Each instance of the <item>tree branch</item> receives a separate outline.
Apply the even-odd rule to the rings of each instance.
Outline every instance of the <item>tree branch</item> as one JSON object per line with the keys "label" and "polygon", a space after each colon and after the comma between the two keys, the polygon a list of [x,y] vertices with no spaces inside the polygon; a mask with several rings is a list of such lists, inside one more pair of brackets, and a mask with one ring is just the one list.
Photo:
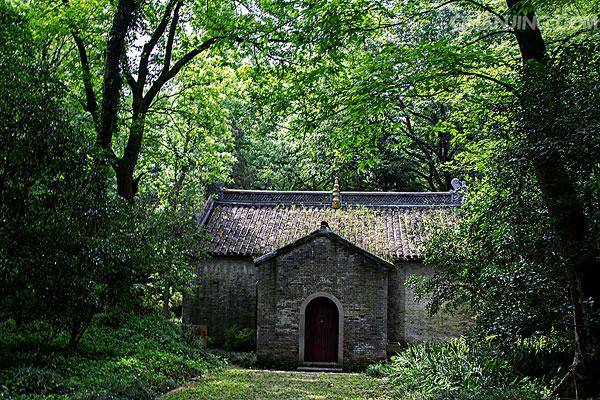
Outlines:
{"label": "tree branch", "polygon": [[84,109],[91,114],[95,129],[98,130],[98,105],[93,87],[91,76],[91,71],[86,49],[83,41],[73,28],[71,33],[77,47],[82,71],[82,77],[86,99]]}
{"label": "tree branch", "polygon": [[144,97],[144,102],[146,110],[151,104],[155,97],[165,84],[179,73],[180,70],[197,56],[208,49],[218,41],[227,37],[228,36],[215,36],[203,42],[201,45],[187,53],[168,70],[162,72],[154,82]]}
{"label": "tree branch", "polygon": [[[70,30],[78,51],[78,53],[82,70],[82,77],[86,99],[86,102],[83,109],[91,114],[95,130],[99,132],[99,126],[98,105],[92,82],[91,74],[91,70],[87,53],[83,40],[72,23],[70,23]],[[63,0],[62,2],[65,7],[69,7],[69,0]]]}
{"label": "tree branch", "polygon": [[514,32],[515,31],[504,29],[506,30],[500,30],[489,32],[469,42],[462,46],[463,48],[466,47],[470,46],[480,41],[484,40],[488,38],[496,35],[507,34],[513,34]]}
{"label": "tree branch", "polygon": [[475,72],[462,71],[458,73],[461,75],[478,77],[482,79],[490,81],[502,87],[510,92],[518,98],[521,98],[521,93],[513,86],[508,83],[487,75]]}
{"label": "tree branch", "polygon": [[454,0],[460,2],[465,2],[476,6],[487,12],[488,12],[495,16],[499,19],[501,20],[505,20],[505,17],[495,10],[489,6],[474,0]]}
{"label": "tree branch", "polygon": [[175,7],[172,20],[169,29],[165,53],[162,74],[169,70],[171,61],[174,39],[179,19],[179,13],[180,9],[184,2],[178,1]]}
{"label": "tree branch", "polygon": [[[152,52],[165,31],[173,9],[178,0],[170,0],[166,7],[160,22],[159,24],[152,34],[148,42],[143,47],[138,70],[138,78],[139,86],[138,90],[144,91],[143,90],[149,70],[148,69],[149,59]],[[137,94],[141,96],[141,92]]]}

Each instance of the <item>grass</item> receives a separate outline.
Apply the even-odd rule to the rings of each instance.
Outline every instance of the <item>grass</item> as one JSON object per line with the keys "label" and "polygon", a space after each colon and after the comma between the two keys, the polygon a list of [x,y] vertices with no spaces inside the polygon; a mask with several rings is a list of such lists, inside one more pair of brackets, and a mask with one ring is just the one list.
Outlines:
{"label": "grass", "polygon": [[396,398],[386,384],[385,380],[356,373],[327,373],[289,372],[228,368],[210,372],[196,383],[174,391],[162,397],[162,400],[192,400],[217,399],[238,400],[271,399],[275,400],[300,399],[385,399]]}

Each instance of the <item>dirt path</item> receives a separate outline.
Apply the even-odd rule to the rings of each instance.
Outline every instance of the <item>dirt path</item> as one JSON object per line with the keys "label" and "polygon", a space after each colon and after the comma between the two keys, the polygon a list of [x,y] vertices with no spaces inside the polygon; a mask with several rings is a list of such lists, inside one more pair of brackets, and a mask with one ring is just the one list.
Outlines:
{"label": "dirt path", "polygon": [[175,390],[164,396],[161,400],[193,400],[226,399],[236,400],[265,399],[283,400],[288,399],[389,399],[394,398],[393,393],[388,389],[384,380],[373,378],[363,374],[353,373],[323,373],[256,370],[229,368],[210,373],[192,385]]}

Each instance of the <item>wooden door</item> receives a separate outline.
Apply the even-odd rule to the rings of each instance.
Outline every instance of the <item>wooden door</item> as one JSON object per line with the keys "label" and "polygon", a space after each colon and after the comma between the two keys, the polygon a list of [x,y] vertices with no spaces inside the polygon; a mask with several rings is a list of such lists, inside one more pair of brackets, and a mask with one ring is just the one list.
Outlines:
{"label": "wooden door", "polygon": [[338,346],[339,324],[338,320],[339,316],[336,304],[330,299],[323,297],[318,297],[309,302],[305,311],[305,345],[304,362],[337,362],[338,356]]}

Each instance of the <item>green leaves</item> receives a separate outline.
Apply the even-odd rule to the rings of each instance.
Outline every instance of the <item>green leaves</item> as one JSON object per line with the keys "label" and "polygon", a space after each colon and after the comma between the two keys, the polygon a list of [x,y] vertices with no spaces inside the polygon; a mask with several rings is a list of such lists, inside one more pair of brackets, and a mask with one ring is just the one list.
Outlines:
{"label": "green leaves", "polygon": [[[124,312],[116,308],[95,318],[87,337],[82,340],[80,352],[68,354],[57,350],[66,344],[64,334],[48,341],[41,333],[48,326],[38,325],[36,330],[27,331],[23,329],[17,330],[4,323],[0,343],[3,349],[0,376],[0,393],[11,398],[114,398],[135,400],[156,398],[168,391],[182,385],[192,377],[200,375],[223,366],[224,362],[206,351],[202,342],[180,323],[164,319],[161,315],[151,312],[142,315]],[[34,353],[30,348],[37,349]]]}
{"label": "green leaves", "polygon": [[405,396],[422,399],[448,398],[463,399],[485,398],[490,399],[543,399],[546,391],[543,384],[524,377],[508,362],[508,358],[493,353],[484,345],[471,345],[461,339],[456,339],[446,342],[419,344],[412,344],[393,357],[383,370],[383,375],[390,380],[394,389]]}
{"label": "green leaves", "polygon": [[118,306],[125,308],[142,303],[166,287],[182,288],[192,276],[191,255],[200,256],[202,252],[196,248],[197,228],[191,211],[154,206],[151,197],[138,204],[128,204],[115,193],[110,184],[111,170],[85,128],[72,119],[64,102],[65,92],[51,64],[38,60],[37,43],[30,33],[27,19],[2,2],[0,10],[0,20],[12,23],[2,24],[2,36],[11,37],[11,41],[2,41],[0,55],[0,76],[11,79],[0,90],[0,141],[0,178],[0,220],[0,284],[3,300],[0,313],[24,323],[43,321],[71,336],[69,346],[76,346],[96,313]]}

